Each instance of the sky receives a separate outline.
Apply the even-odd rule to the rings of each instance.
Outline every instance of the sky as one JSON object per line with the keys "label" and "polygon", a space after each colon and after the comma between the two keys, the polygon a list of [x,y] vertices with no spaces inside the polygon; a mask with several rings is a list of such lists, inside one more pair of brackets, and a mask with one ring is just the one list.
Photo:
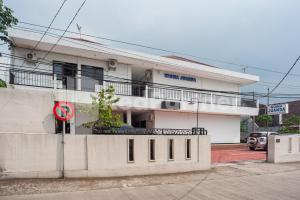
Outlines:
{"label": "sky", "polygon": [[[271,89],[277,84],[300,54],[300,28],[299,24],[300,14],[299,10],[300,6],[300,0],[175,0],[88,0],[69,29],[76,32],[76,22],[82,27],[82,32],[89,34],[170,50],[196,56],[193,59],[219,67],[260,76],[260,83],[244,87],[241,91],[267,92],[267,87]],[[14,10],[14,14],[21,21],[48,26],[63,0],[28,0],[24,1],[16,0],[4,0],[4,4]],[[70,21],[83,0],[68,0],[52,26],[64,29]],[[274,93],[287,93],[300,94],[300,63],[297,64],[291,73],[299,76],[290,75]],[[103,40],[96,40],[104,44],[160,55],[167,55],[168,53],[114,43]],[[281,72],[275,73],[249,68],[243,69],[243,66],[253,66]],[[241,64],[239,66],[226,63],[213,61],[208,58]],[[276,99],[271,101],[280,101]]]}

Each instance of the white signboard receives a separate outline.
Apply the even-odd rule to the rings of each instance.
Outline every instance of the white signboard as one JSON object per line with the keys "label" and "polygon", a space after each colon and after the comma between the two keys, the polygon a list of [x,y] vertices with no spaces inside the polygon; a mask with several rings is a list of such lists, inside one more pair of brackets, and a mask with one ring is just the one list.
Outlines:
{"label": "white signboard", "polygon": [[272,104],[268,106],[267,111],[268,115],[275,115],[282,114],[286,114],[289,112],[288,108],[288,104]]}

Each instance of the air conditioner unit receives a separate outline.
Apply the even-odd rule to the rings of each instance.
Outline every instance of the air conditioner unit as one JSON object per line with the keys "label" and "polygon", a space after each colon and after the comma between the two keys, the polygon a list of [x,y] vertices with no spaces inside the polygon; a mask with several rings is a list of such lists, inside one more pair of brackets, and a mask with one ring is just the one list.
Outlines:
{"label": "air conditioner unit", "polygon": [[162,101],[161,106],[162,109],[168,109],[179,110],[180,108],[180,102],[166,101]]}
{"label": "air conditioner unit", "polygon": [[26,61],[29,62],[34,63],[38,62],[38,59],[35,53],[29,52],[31,53],[27,53],[26,56]]}
{"label": "air conditioner unit", "polygon": [[107,67],[108,71],[116,71],[117,60],[113,59],[109,59],[107,62]]}

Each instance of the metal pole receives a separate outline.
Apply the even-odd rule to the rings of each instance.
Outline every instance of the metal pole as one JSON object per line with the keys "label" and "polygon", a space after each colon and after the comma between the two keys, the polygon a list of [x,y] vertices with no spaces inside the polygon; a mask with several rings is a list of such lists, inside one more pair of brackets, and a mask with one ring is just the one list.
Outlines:
{"label": "metal pole", "polygon": [[[266,144],[266,160],[268,163],[268,140],[269,132],[269,128],[268,119],[267,122],[267,129]],[[268,116],[268,111],[267,111],[269,104],[269,100],[270,94],[269,87],[268,89],[267,104],[266,113]]]}
{"label": "metal pole", "polygon": [[[255,115],[253,115],[252,122],[252,131],[255,132],[256,131],[255,128]],[[254,95],[255,95],[253,90],[253,101],[255,100],[255,96]],[[249,135],[249,130],[248,133]]]}
{"label": "metal pole", "polygon": [[197,98],[197,133],[198,131],[199,125],[198,127],[199,121],[198,123],[199,115],[198,117],[199,113],[199,100]]}
{"label": "metal pole", "polygon": [[64,147],[65,141],[64,143],[65,130],[66,124],[65,126],[65,121],[63,121],[63,126],[62,141],[62,178],[64,178]]}

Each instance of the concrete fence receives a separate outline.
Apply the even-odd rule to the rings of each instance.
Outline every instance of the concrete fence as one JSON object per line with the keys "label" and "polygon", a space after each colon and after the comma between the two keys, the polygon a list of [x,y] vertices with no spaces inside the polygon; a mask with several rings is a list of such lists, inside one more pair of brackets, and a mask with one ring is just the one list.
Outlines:
{"label": "concrete fence", "polygon": [[300,160],[300,136],[299,134],[295,135],[271,135],[268,140],[268,161],[271,162],[275,163],[294,162],[299,162]]}
{"label": "concrete fence", "polygon": [[62,170],[64,167],[65,177],[102,177],[125,176],[184,172],[198,170],[205,170],[210,169],[210,140],[209,136],[186,135],[66,135],[64,147],[62,145],[62,136],[53,134],[13,134],[0,134],[0,179],[17,178],[57,178],[62,176]]}

